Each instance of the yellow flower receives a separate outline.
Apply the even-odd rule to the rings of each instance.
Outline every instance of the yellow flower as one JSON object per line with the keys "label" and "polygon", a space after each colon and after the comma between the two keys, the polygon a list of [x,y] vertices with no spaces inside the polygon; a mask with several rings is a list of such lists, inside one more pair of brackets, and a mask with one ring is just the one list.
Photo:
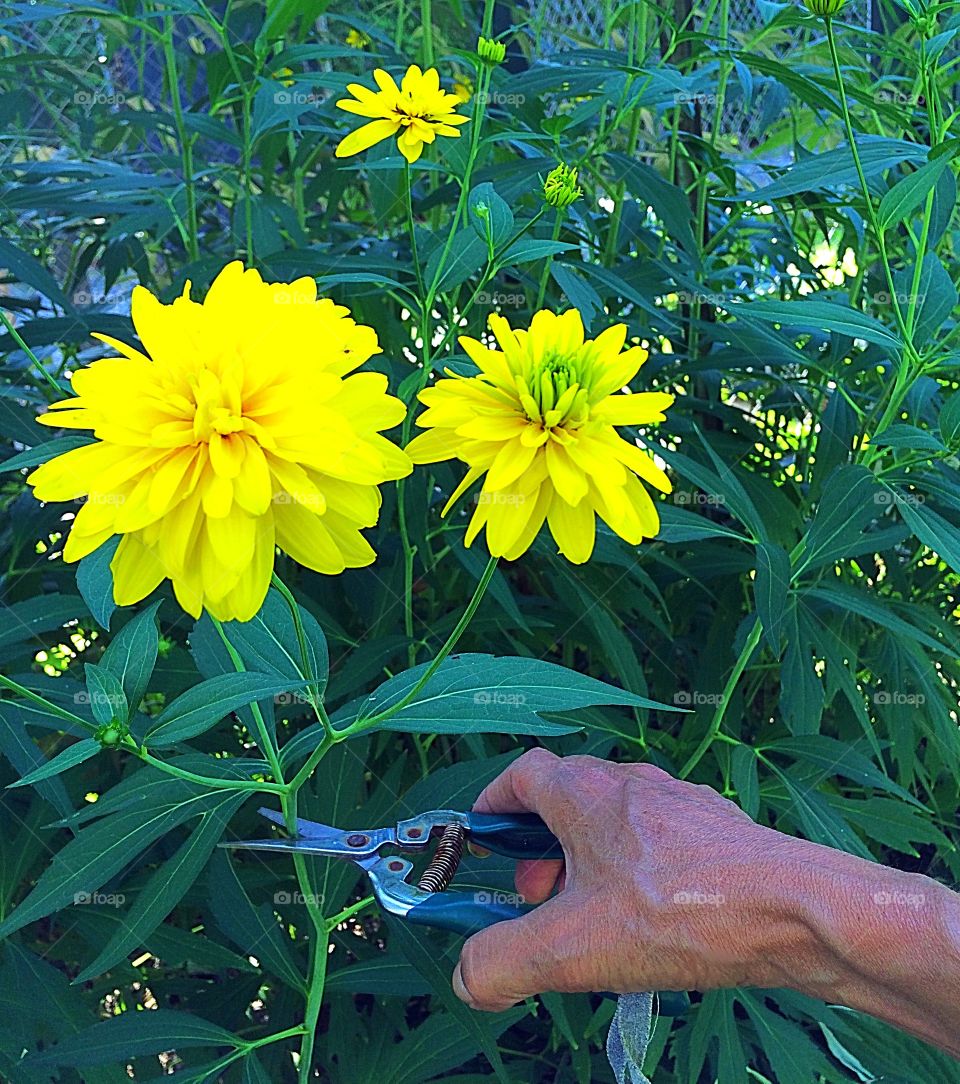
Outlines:
{"label": "yellow flower", "polygon": [[365,33],[356,29],[350,29],[347,34],[345,39],[345,43],[353,48],[362,49],[366,48],[371,42],[370,37]]}
{"label": "yellow flower", "polygon": [[500,350],[465,336],[459,342],[481,371],[477,376],[461,377],[451,372],[419,396],[428,408],[416,422],[430,431],[416,437],[406,449],[414,463],[423,464],[458,458],[470,467],[442,514],[482,475],[486,475],[464,542],[468,547],[484,526],[490,554],[515,559],[529,548],[545,520],[562,554],[574,563],[586,562],[594,548],[596,514],[630,544],[656,535],[660,525],[655,505],[639,479],[669,493],[672,484],[650,455],[617,433],[615,426],[659,423],[675,396],[660,392],[619,394],[648,356],[639,346],[623,350],[627,329],[620,323],[587,342],[579,312],[573,309],[561,315],[542,310],[534,315],[529,330],[515,330],[498,314],[488,320]]}
{"label": "yellow flower", "polygon": [[453,90],[452,92],[461,104],[465,104],[470,101],[474,88],[473,81],[464,73],[457,73],[454,77]]}
{"label": "yellow flower", "polygon": [[344,137],[336,149],[336,157],[343,158],[362,152],[377,143],[396,135],[399,149],[408,162],[413,163],[420,157],[424,143],[432,143],[438,135],[456,137],[460,134],[456,127],[470,120],[455,113],[462,100],[456,94],[441,91],[438,70],[431,68],[424,72],[414,64],[408,68],[399,88],[391,76],[383,69],[376,69],[373,75],[380,91],[373,91],[359,84],[349,84],[348,89],[355,99],[342,99],[335,104],[340,108],[363,117],[376,118]]}
{"label": "yellow flower", "polygon": [[35,470],[28,479],[40,501],[68,501],[86,497],[63,548],[65,561],[78,561],[116,534],[122,537],[111,565],[117,604],[137,603],[168,577],[183,608],[197,617],[204,606],[218,619],[249,620],[261,606],[270,583],[276,545],[304,566],[329,575],[371,563],[376,555],[359,530],[378,521],[381,482],[405,476],[411,469],[407,456],[379,433],[398,424],[406,414],[402,402],[387,394],[387,378],[375,371],[347,376],[380,350],[374,330],[351,320],[348,309],[316,296],[316,282],[306,277],[289,284],[269,284],[236,261],[224,267],[201,304],[189,299],[189,281],[182,296],[166,306],[141,286],[132,293],[132,318],[145,353],[105,335],[96,336],[119,353],[73,374],[75,397],[56,403],[38,420],[51,426],[92,430],[97,441],[59,456]]}

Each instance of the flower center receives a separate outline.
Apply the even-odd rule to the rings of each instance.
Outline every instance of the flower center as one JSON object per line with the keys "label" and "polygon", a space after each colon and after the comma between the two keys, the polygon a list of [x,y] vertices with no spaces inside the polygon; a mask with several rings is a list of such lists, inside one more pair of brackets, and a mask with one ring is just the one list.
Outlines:
{"label": "flower center", "polygon": [[546,429],[558,427],[577,427],[587,420],[589,413],[588,391],[581,386],[582,374],[575,359],[554,356],[543,358],[532,370],[528,383],[519,377],[521,400],[528,418],[539,423]]}
{"label": "flower center", "polygon": [[214,433],[226,435],[243,430],[244,424],[239,393],[229,380],[219,381],[209,370],[203,370],[193,384],[195,408],[193,427],[195,439],[209,443]]}

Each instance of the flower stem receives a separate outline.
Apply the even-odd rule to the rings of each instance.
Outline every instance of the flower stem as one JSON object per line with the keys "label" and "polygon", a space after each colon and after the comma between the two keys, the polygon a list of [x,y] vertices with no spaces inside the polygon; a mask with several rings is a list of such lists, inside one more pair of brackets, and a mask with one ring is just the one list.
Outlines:
{"label": "flower stem", "polygon": [[376,715],[357,720],[354,724],[339,732],[338,736],[349,737],[379,725],[413,701],[430,680],[443,662],[453,650],[475,614],[484,596],[497,567],[498,557],[491,556],[470,601],[453,630],[438,653],[412,688],[395,704]]}
{"label": "flower stem", "polygon": [[296,633],[301,660],[301,674],[311,682],[307,687],[307,695],[315,713],[328,735],[332,735],[334,731],[325,709],[319,687],[319,680],[310,663],[306,637],[299,605],[293,595],[275,571],[272,577],[272,584],[285,600],[290,610]]}
{"label": "flower stem", "polygon": [[760,620],[756,618],[733,669],[730,674],[715,710],[709,728],[699,744],[678,773],[679,778],[686,779],[720,735],[723,721],[729,704],[736,687],[761,637],[762,627]]}
{"label": "flower stem", "polygon": [[56,394],[58,398],[69,394],[46,369],[16,329],[1,307],[0,310],[0,320],[20,349],[24,351],[31,363]]}

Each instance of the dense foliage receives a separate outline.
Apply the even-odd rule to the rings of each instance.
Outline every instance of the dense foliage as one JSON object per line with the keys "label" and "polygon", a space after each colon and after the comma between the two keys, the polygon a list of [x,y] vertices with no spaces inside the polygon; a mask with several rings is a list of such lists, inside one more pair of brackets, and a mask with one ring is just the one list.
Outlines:
{"label": "dense foliage", "polygon": [[[217,850],[218,840],[264,835],[258,804],[348,827],[375,825],[431,807],[463,808],[525,746],[651,762],[731,796],[755,819],[785,831],[953,883],[960,880],[957,585],[960,572],[960,393],[957,389],[956,14],[951,5],[880,2],[869,30],[851,9],[826,23],[798,6],[764,4],[756,27],[736,26],[728,0],[699,5],[603,4],[604,27],[559,32],[554,6],[350,5],[277,1],[122,3],[3,5],[3,116],[0,563],[0,777],[4,790],[0,839],[0,1078],[17,1082],[149,1080],[173,1072],[183,1081],[594,1081],[613,1080],[602,1049],[611,1002],[552,994],[494,1018],[471,1013],[448,987],[459,941],[381,918],[352,866]],[[619,321],[651,354],[632,389],[676,394],[665,421],[638,434],[673,477],[656,540],[633,545],[601,525],[588,563],[569,564],[546,530],[520,559],[488,566],[482,537],[465,549],[470,497],[440,517],[465,468],[445,461],[383,486],[374,565],[325,577],[278,556],[278,582],[250,624],[188,617],[165,585],[138,607],[114,607],[107,543],[76,566],[62,561],[63,537],[79,505],[37,501],[25,481],[32,468],[75,445],[34,418],[69,391],[69,374],[106,353],[92,331],[134,342],[127,298],[138,282],[169,303],[190,279],[197,298],[234,258],[279,283],[305,276],[377,333],[383,351],[368,363],[409,407],[395,443],[413,434],[418,391],[440,371],[476,372],[456,334],[482,335],[493,312],[524,328],[536,310],[578,308],[592,337]],[[697,994],[687,1015],[658,1019],[645,1069],[653,1082],[960,1081],[957,1063],[879,1022],[780,990]],[[409,167],[391,137],[349,158],[333,152],[361,120],[336,108],[350,82],[372,87],[374,67],[400,77],[411,62],[438,69],[444,89],[462,88],[461,137],[438,136]],[[478,585],[487,590],[444,668],[446,697],[419,695],[416,678],[450,641]],[[458,883],[510,892],[510,864],[467,858]],[[505,62],[475,54],[479,33],[507,43]]]}

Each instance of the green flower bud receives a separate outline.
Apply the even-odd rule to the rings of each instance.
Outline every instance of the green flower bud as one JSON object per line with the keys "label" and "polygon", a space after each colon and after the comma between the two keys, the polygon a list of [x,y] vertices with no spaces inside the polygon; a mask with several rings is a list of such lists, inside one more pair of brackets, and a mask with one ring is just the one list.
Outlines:
{"label": "green flower bud", "polygon": [[485,38],[481,36],[478,40],[476,52],[480,59],[489,64],[494,65],[502,63],[505,57],[506,47],[504,43],[494,40]]}
{"label": "green flower bud", "polygon": [[578,169],[561,163],[548,174],[543,186],[543,195],[547,204],[561,209],[568,207],[582,195],[582,190],[577,183]]}
{"label": "green flower bud", "polygon": [[118,745],[126,734],[126,727],[119,719],[113,719],[108,723],[103,725],[98,728],[95,734],[95,738],[103,747],[114,747]]}
{"label": "green flower bud", "polygon": [[846,0],[804,0],[805,7],[813,14],[822,17],[831,17],[839,14],[845,5]]}

